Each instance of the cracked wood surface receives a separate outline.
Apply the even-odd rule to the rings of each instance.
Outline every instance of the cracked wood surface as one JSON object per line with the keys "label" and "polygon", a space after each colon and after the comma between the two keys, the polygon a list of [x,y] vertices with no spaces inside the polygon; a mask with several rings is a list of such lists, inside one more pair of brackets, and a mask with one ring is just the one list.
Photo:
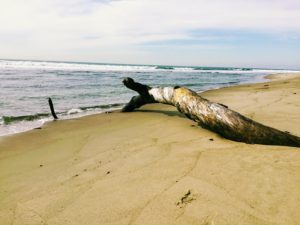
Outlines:
{"label": "cracked wood surface", "polygon": [[134,96],[126,106],[121,110],[124,112],[129,112],[145,104],[158,103],[166,104],[175,106],[179,112],[183,114],[190,119],[198,123],[202,127],[219,134],[228,139],[240,142],[244,142],[250,144],[281,145],[287,146],[300,147],[300,137],[264,125],[244,116],[222,104],[209,101],[193,91],[184,87],[174,86],[176,87],[157,87],[153,88],[136,82],[131,78],[125,78],[123,81],[124,85],[128,88],[138,92],[140,96]]}

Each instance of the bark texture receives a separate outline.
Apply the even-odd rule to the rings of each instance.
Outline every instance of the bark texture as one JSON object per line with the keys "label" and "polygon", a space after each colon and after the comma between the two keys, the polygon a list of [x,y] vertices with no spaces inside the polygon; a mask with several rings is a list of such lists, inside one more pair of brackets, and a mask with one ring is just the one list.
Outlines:
{"label": "bark texture", "polygon": [[123,83],[126,87],[139,93],[139,96],[134,96],[126,106],[121,110],[124,112],[130,112],[146,104],[155,103],[169,104],[175,106],[179,112],[184,114],[188,118],[197,122],[202,127],[217,133],[225,138],[236,141],[251,144],[280,145],[287,146],[300,147],[300,137],[295,136],[290,134],[264,125],[254,121],[236,112],[221,104],[212,102],[202,97],[195,92],[184,87],[174,86],[176,87],[161,87],[153,88],[136,82],[131,78],[124,78]]}

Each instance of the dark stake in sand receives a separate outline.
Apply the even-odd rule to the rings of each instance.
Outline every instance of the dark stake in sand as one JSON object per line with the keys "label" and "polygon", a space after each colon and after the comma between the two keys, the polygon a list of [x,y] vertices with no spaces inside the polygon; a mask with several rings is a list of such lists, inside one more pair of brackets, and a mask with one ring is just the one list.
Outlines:
{"label": "dark stake in sand", "polygon": [[55,112],[52,100],[53,99],[49,98],[48,101],[50,109],[52,115],[55,120],[58,119],[58,118]]}

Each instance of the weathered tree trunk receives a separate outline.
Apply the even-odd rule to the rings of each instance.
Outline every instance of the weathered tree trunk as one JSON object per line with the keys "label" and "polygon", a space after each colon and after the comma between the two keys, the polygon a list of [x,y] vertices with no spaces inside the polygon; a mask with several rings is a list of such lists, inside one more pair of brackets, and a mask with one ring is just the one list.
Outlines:
{"label": "weathered tree trunk", "polygon": [[161,103],[175,106],[180,113],[182,113],[190,119],[196,121],[202,127],[217,133],[225,138],[236,141],[252,144],[278,145],[300,147],[300,137],[295,136],[290,134],[264,125],[254,121],[236,112],[221,104],[212,102],[202,97],[195,92],[186,88],[177,86],[173,87],[163,87],[153,88],[136,82],[131,78],[126,78],[122,81],[126,87],[139,93],[139,96],[134,96],[126,106],[122,110],[122,112],[129,112],[146,104],[153,103]]}

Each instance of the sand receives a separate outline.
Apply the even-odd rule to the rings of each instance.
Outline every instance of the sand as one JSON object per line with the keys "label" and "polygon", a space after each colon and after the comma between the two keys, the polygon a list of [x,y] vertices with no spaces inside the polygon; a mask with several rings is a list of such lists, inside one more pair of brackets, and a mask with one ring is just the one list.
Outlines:
{"label": "sand", "polygon": [[[156,225],[198,224],[209,225],[244,224],[251,225],[276,224],[285,225],[300,224],[300,149],[291,147],[252,145],[230,141],[199,127],[195,123],[180,115],[173,106],[155,104],[146,106],[138,111],[130,113],[121,113],[117,112],[63,121],[51,122],[39,129],[7,137],[0,138],[0,225],[28,225],[39,224],[76,225],[121,225],[125,224]],[[208,99],[225,104],[231,108],[257,121],[300,136],[300,74],[291,76],[285,75],[272,76],[273,80],[267,83],[245,85],[210,91],[200,94]]]}

